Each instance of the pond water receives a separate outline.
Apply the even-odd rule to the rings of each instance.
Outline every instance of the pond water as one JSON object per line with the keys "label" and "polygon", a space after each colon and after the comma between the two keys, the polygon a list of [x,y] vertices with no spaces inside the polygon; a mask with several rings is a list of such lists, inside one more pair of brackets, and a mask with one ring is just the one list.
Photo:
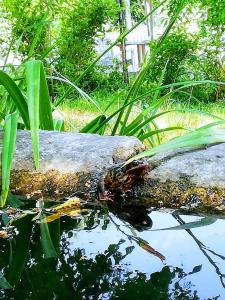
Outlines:
{"label": "pond water", "polygon": [[[209,217],[187,215],[174,211],[142,210],[136,212],[138,207],[119,213],[106,207],[99,208],[95,207],[78,216],[65,216],[50,223],[46,223],[30,220],[35,216],[28,214],[13,223],[14,227],[8,229],[12,231],[12,237],[7,240],[1,239],[0,244],[0,266],[1,270],[0,281],[0,299],[120,299],[149,299],[225,299],[225,220]],[[2,226],[8,222],[5,213],[2,217]]]}

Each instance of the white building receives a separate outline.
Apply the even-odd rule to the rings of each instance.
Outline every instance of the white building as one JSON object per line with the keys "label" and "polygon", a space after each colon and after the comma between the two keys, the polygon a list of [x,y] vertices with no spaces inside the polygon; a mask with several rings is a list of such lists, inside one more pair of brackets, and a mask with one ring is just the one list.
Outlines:
{"label": "white building", "polygon": [[[162,14],[158,14],[156,19],[156,13],[151,18],[141,24],[136,28],[129,34],[127,35],[125,40],[126,44],[126,54],[128,66],[128,72],[133,73],[138,72],[142,64],[144,57],[149,54],[149,43],[153,38],[157,38],[161,35],[163,31],[162,18],[163,18]],[[100,61],[101,64],[107,66],[113,66],[115,59],[122,65],[122,56],[121,45],[119,44],[113,47]],[[118,38],[120,32],[107,32],[104,38],[100,39],[101,38],[96,39],[96,53],[100,54],[106,50],[108,46]],[[126,26],[129,30],[133,25],[129,8],[127,5],[126,14]],[[150,10],[150,7],[147,5],[147,14]],[[129,6],[129,0],[125,1]],[[160,15],[160,19],[158,16]]]}

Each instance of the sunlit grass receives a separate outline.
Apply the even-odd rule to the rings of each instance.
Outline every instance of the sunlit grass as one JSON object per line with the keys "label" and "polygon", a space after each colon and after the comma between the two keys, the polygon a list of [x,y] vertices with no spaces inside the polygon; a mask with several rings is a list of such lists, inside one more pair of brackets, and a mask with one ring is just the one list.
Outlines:
{"label": "sunlit grass", "polygon": [[[63,116],[65,121],[65,129],[68,131],[75,131],[77,132],[93,119],[99,115],[97,109],[90,103],[89,103],[84,99],[79,98],[73,101],[65,101],[59,108],[59,109]],[[158,128],[163,128],[175,126],[178,126],[193,130],[200,127],[215,121],[213,117],[193,112],[181,112],[173,111],[158,118],[157,122]],[[162,106],[161,111],[168,110],[186,109],[204,111],[221,118],[225,119],[225,108],[223,102],[219,102],[217,103],[213,103],[193,105],[188,105],[184,103],[168,103]],[[120,92],[113,94],[109,94],[98,92],[93,95],[103,111],[113,99],[118,98],[118,102],[114,102],[107,112],[112,114],[117,109],[122,102],[120,98],[124,95]],[[165,142],[180,135],[184,134],[184,130],[175,130],[162,133],[161,136],[161,142]],[[139,106],[134,106],[132,112],[131,119],[135,118],[140,110]]]}

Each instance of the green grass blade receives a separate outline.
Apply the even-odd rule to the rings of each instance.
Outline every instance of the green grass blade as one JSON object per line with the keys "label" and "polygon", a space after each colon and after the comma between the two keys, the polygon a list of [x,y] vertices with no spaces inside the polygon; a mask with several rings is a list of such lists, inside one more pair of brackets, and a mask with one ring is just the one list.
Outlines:
{"label": "green grass blade", "polygon": [[177,89],[172,91],[171,93],[174,93],[179,91],[188,87],[198,86],[199,85],[210,84],[225,85],[225,82],[212,80],[199,80],[197,81],[191,80],[187,81],[182,81],[169,84],[158,87],[153,88],[149,91],[137,97],[137,101],[142,99],[158,90],[170,89],[175,87],[179,87]]}
{"label": "green grass blade", "polygon": [[96,131],[96,128],[97,130],[106,119],[106,116],[105,115],[101,115],[97,117],[86,125],[86,126],[79,131],[82,133],[95,133],[99,130]]}
{"label": "green grass blade", "polygon": [[60,119],[54,119],[53,121],[54,127],[54,131],[64,131],[64,120]]}
{"label": "green grass blade", "polygon": [[41,63],[38,61],[28,61],[25,65],[25,71],[27,87],[27,91],[28,107],[30,123],[31,134],[32,144],[34,159],[35,168],[38,169],[39,167],[39,132],[38,134],[39,126],[39,110],[40,88],[40,81]]}
{"label": "green grass blade", "polygon": [[36,47],[39,40],[44,27],[47,23],[47,19],[46,17],[48,16],[44,16],[40,22],[40,23],[37,28],[33,39],[31,42],[30,48],[28,54],[28,59],[33,56]]}
{"label": "green grass blade", "polygon": [[152,130],[151,131],[140,136],[139,137],[140,140],[143,141],[148,138],[154,135],[156,135],[160,133],[163,133],[168,131],[179,130],[189,130],[185,128],[180,126],[172,126],[174,127],[169,127],[160,129]]}
{"label": "green grass blade", "polygon": [[194,131],[173,139],[165,143],[148,150],[145,151],[133,157],[126,162],[126,164],[128,164],[134,160],[154,155],[158,153],[161,153],[180,148],[196,146],[225,142],[225,129],[223,129],[211,128],[213,127],[220,124],[224,124],[224,122],[220,121],[216,122],[214,122],[202,127],[201,127]]}
{"label": "green grass blade", "polygon": [[10,174],[13,157],[14,152],[15,148],[16,141],[17,125],[18,115],[16,112],[14,113],[6,116],[5,120],[4,131],[3,139],[2,158],[2,186],[1,197],[1,201],[0,203],[1,207],[4,207],[7,197],[9,189],[10,181]]}
{"label": "green grass blade", "polygon": [[0,84],[3,85],[11,97],[15,104],[20,114],[27,129],[31,128],[30,127],[29,119],[28,108],[26,100],[18,87],[15,83],[5,72],[1,71],[0,72]]}
{"label": "green grass blade", "polygon": [[[89,102],[93,104],[102,115],[103,113],[103,112],[95,100],[86,93],[76,85],[68,79],[61,75],[63,77],[49,76],[48,78],[59,81],[64,82],[70,85],[85,99]],[[54,104],[55,108],[56,107],[59,105],[60,99],[58,99]]]}

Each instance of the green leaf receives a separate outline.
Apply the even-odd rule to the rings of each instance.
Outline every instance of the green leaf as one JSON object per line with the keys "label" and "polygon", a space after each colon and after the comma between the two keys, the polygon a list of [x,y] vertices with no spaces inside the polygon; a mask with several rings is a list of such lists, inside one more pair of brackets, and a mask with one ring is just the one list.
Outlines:
{"label": "green leaf", "polygon": [[168,131],[179,130],[189,130],[183,127],[177,126],[173,126],[175,127],[170,127],[154,130],[152,130],[140,136],[139,137],[140,140],[143,141],[148,138],[159,133],[163,133]]}
{"label": "green leaf", "polygon": [[98,132],[99,128],[99,125],[100,127],[102,123],[106,120],[106,116],[105,115],[101,115],[97,117],[86,125],[86,126],[79,131],[82,133],[94,133]]}
{"label": "green leaf", "polygon": [[3,85],[11,97],[15,104],[20,114],[27,129],[31,128],[30,127],[28,111],[28,108],[26,100],[18,87],[15,83],[5,72],[1,71],[0,72],[0,84]]}
{"label": "green leaf", "polygon": [[139,159],[145,157],[154,155],[158,153],[161,153],[180,148],[190,147],[210,144],[219,143],[225,142],[225,129],[211,128],[219,124],[224,124],[224,121],[217,121],[219,122],[214,122],[207,125],[203,127],[199,128],[192,132],[179,137],[173,139],[165,143],[145,151],[133,157],[126,162],[126,164],[128,164],[134,160]]}
{"label": "green leaf", "polygon": [[54,119],[53,122],[54,127],[54,131],[64,131],[64,120],[60,119]]}
{"label": "green leaf", "polygon": [[214,217],[205,217],[201,219],[200,220],[183,224],[176,226],[165,228],[153,230],[151,231],[155,231],[172,230],[190,230],[190,229],[202,227],[210,225],[216,222],[218,220]]}
{"label": "green leaf", "polygon": [[[51,102],[49,94],[48,87],[44,70],[43,63],[40,61],[37,62],[40,66],[40,75],[39,88],[40,92],[39,97],[39,112],[40,128],[46,130],[53,130],[54,128],[53,120],[52,115],[52,109]],[[35,64],[36,65],[36,61]]]}
{"label": "green leaf", "polygon": [[38,133],[40,121],[39,123],[39,110],[40,88],[40,75],[41,63],[38,61],[28,61],[25,65],[25,69],[27,88],[28,109],[29,113],[30,125],[31,133],[32,145],[34,157],[35,168],[38,169],[39,167],[39,135]]}
{"label": "green leaf", "polygon": [[1,202],[1,206],[2,208],[5,204],[7,197],[9,189],[10,179],[10,174],[13,157],[14,152],[15,148],[16,140],[17,127],[18,113],[14,113],[6,116],[5,120],[4,131],[3,139],[2,158],[2,181]]}

